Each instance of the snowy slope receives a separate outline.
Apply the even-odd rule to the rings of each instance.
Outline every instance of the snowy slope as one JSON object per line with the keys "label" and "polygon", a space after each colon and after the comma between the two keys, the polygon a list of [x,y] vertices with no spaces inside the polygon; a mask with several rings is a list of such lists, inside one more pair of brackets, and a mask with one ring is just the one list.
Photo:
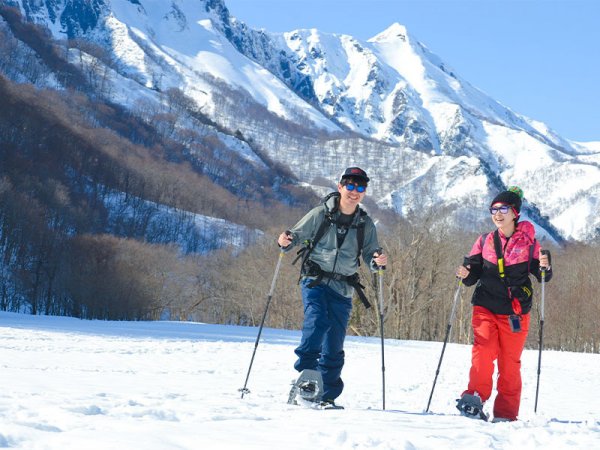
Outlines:
{"label": "snowy slope", "polygon": [[162,205],[119,192],[112,192],[103,199],[106,208],[110,229],[119,230],[131,220],[135,220],[136,213],[143,210],[147,218],[145,238],[153,243],[176,244],[183,254],[191,253],[199,253],[204,254],[217,249],[228,247],[235,253],[259,239],[264,234],[259,230],[253,229],[218,218],[194,213],[179,209]]}
{"label": "snowy slope", "polygon": [[592,142],[576,142],[572,143],[579,147],[582,152],[582,153],[586,151],[592,152],[595,153],[600,153],[600,141],[596,141]]}
{"label": "snowy slope", "polygon": [[[292,119],[302,118],[317,127],[335,131],[339,128],[303,100],[290,92],[284,83],[264,68],[239,53],[222,33],[222,19],[217,15],[223,8],[222,2],[209,0],[180,0],[169,2],[158,0],[91,0],[86,8],[76,9],[68,8],[69,2],[57,1],[43,5],[29,0],[20,0],[21,10],[34,22],[47,24],[56,38],[63,38],[65,32],[72,37],[85,36],[111,49],[125,73],[147,88],[165,90],[171,87],[180,88],[208,111],[213,108],[212,94],[217,88],[203,74],[207,74],[248,93],[253,99],[281,117]],[[89,23],[92,12],[96,13],[89,29],[82,26],[68,26],[74,22]]]}
{"label": "snowy slope", "polygon": [[312,79],[316,96],[321,106],[328,114],[354,131],[382,140],[404,144],[412,148],[427,150],[434,148],[435,130],[427,112],[422,106],[417,93],[409,81],[379,59],[372,46],[347,35],[324,34],[313,28],[312,30],[298,30],[280,35],[274,35],[280,45],[296,56],[298,65],[304,73]]}
{"label": "snowy slope", "polygon": [[492,424],[460,417],[454,407],[455,399],[465,387],[470,359],[470,347],[452,344],[448,345],[428,415],[425,411],[442,343],[386,340],[386,410],[382,411],[380,342],[378,338],[347,338],[347,363],[342,374],[347,386],[339,401],[347,409],[336,411],[317,411],[286,405],[289,382],[296,375],[292,368],[299,332],[265,329],[248,383],[251,393],[241,400],[238,390],[243,385],[257,332],[256,328],[168,322],[106,322],[0,313],[0,355],[3,390],[0,394],[0,446],[12,448],[79,449],[279,449],[436,449],[445,448],[492,449],[592,449],[600,446],[600,394],[595,386],[600,373],[600,355],[547,351],[543,353],[538,414],[533,413],[538,351],[526,350],[523,357],[524,383],[520,422]]}
{"label": "snowy slope", "polygon": [[[304,119],[315,126],[334,131],[338,128],[298,96],[290,92],[283,82],[255,62],[240,54],[218,28],[219,22],[212,12],[203,12],[201,0],[184,0],[170,3],[159,0],[145,0],[141,8],[122,0],[112,0],[112,11],[115,17],[106,23],[112,39],[117,39],[118,29],[127,28],[127,35],[123,40],[114,42],[114,47],[125,51],[142,49],[146,45],[152,45],[156,66],[150,69],[174,77],[170,80],[161,80],[163,90],[169,85],[180,88],[210,111],[212,104],[209,96],[216,88],[201,75],[208,74],[250,94],[253,99],[277,115],[291,120]],[[122,58],[125,61],[148,77],[148,68],[143,60]]]}

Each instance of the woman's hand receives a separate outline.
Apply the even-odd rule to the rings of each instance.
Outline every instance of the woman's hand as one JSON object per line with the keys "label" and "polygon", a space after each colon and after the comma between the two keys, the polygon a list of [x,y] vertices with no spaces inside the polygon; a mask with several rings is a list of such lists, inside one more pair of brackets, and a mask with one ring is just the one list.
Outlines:
{"label": "woman's hand", "polygon": [[456,269],[456,277],[461,278],[459,279],[464,279],[468,276],[470,272],[468,268],[470,268],[470,266],[466,267],[461,265]]}
{"label": "woman's hand", "polygon": [[548,254],[543,254],[541,248],[539,254],[540,268],[545,268],[547,271],[550,267],[550,263]]}

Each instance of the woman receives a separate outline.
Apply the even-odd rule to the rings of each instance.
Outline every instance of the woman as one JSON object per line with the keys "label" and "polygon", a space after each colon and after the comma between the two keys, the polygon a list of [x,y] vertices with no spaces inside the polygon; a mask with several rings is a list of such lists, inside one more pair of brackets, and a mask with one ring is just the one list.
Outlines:
{"label": "woman", "polygon": [[529,328],[532,291],[530,272],[541,282],[541,267],[545,268],[545,282],[552,278],[549,252],[542,252],[540,245],[535,239],[535,229],[529,221],[519,221],[523,193],[521,189],[513,186],[497,195],[490,204],[490,211],[496,230],[478,238],[471,250],[467,267],[459,266],[455,274],[468,286],[477,283],[472,299],[473,309],[472,323],[474,334],[474,341],[468,387],[458,401],[457,407],[465,416],[487,420],[488,416],[483,411],[483,404],[490,398],[493,384],[494,361],[497,360],[498,369],[497,394],[493,407],[494,421],[517,421],[521,394],[521,357]]}

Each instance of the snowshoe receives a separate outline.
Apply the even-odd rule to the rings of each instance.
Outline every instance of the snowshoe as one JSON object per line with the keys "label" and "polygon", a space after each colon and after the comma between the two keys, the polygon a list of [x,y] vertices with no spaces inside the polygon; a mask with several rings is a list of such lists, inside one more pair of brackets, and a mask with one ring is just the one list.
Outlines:
{"label": "snowshoe", "polygon": [[483,410],[483,404],[479,395],[463,394],[461,398],[457,400],[457,408],[463,416],[474,419],[488,421],[488,416]]}
{"label": "snowshoe", "polygon": [[317,382],[310,380],[311,381],[306,381],[302,383],[298,386],[298,394],[306,400],[314,400],[318,392]]}
{"label": "snowshoe", "polygon": [[300,402],[304,404],[307,402],[312,403],[319,404],[323,393],[323,385],[321,373],[315,370],[306,369],[301,372],[299,377],[293,384],[288,397],[288,404],[298,405]]}

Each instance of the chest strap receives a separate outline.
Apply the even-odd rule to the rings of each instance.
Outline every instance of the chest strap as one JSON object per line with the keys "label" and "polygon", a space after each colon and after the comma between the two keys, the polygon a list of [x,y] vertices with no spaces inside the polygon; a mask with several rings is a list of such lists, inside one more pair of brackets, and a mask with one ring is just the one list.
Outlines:
{"label": "chest strap", "polygon": [[310,289],[316,286],[325,278],[337,281],[344,281],[354,288],[360,300],[367,309],[371,307],[371,305],[364,292],[365,286],[360,283],[359,273],[355,273],[349,276],[322,270],[319,265],[308,259],[308,271],[304,274],[304,276],[317,277],[307,285]]}

